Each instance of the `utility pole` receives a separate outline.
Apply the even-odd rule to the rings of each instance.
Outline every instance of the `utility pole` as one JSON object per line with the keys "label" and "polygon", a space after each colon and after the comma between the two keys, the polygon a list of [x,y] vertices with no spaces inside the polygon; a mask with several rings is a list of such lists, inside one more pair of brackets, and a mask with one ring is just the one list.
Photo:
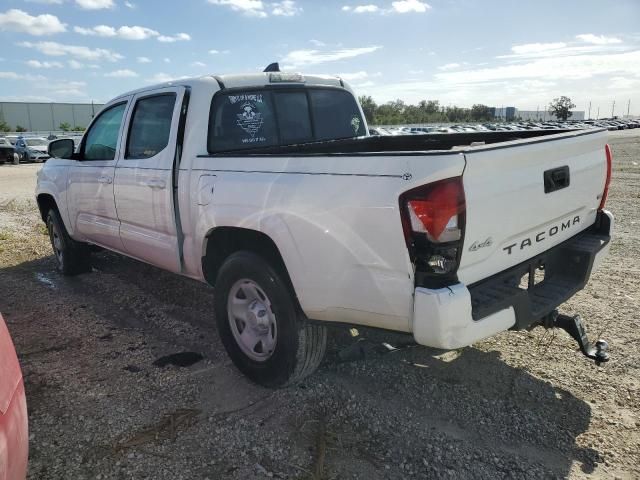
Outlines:
{"label": "utility pole", "polygon": [[596,120],[599,119],[599,113],[600,107],[598,106],[597,112],[597,116]]}
{"label": "utility pole", "polygon": [[628,101],[627,116],[628,117],[629,117],[630,111],[630,98]]}
{"label": "utility pole", "polygon": [[589,121],[592,118],[590,117],[591,111],[591,101],[589,101],[588,116]]}
{"label": "utility pole", "polygon": [[612,109],[611,118],[615,117],[614,116],[615,100],[613,100],[612,107]]}

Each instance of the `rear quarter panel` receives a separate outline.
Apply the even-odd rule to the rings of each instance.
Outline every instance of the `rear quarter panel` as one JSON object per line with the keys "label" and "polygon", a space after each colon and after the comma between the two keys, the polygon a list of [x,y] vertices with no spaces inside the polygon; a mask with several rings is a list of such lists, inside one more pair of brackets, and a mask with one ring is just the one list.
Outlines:
{"label": "rear quarter panel", "polygon": [[190,259],[192,269],[198,267],[203,250],[203,239],[209,230],[217,226],[237,226],[261,231],[274,240],[282,255],[303,309],[309,318],[374,326],[409,332],[413,305],[413,273],[401,225],[398,200],[401,193],[418,185],[461,174],[465,163],[461,154],[395,155],[268,157],[197,157],[191,159],[191,175],[181,187],[197,194],[201,175],[215,175],[212,197],[207,205],[198,205],[203,199],[190,198],[192,231],[185,234],[185,260]]}

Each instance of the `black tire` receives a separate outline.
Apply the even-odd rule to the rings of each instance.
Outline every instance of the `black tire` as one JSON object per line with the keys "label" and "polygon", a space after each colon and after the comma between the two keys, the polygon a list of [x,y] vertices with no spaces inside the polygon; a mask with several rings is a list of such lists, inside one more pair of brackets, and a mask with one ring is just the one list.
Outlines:
{"label": "black tire", "polygon": [[[270,388],[280,387],[300,381],[315,371],[321,363],[326,349],[327,337],[326,327],[304,321],[298,312],[296,300],[289,286],[280,273],[261,257],[251,252],[242,251],[233,254],[226,260],[218,272],[215,288],[215,312],[219,335],[224,346],[236,367],[254,382]],[[232,330],[230,318],[227,307],[232,288],[245,279],[256,284],[264,293],[270,303],[277,327],[275,347],[270,356],[265,360],[257,361],[246,354],[236,339]]]}
{"label": "black tire", "polygon": [[70,276],[86,272],[90,270],[90,252],[87,245],[77,242],[70,237],[58,212],[55,208],[48,211],[47,220],[47,227],[56,262],[57,268],[62,274]]}

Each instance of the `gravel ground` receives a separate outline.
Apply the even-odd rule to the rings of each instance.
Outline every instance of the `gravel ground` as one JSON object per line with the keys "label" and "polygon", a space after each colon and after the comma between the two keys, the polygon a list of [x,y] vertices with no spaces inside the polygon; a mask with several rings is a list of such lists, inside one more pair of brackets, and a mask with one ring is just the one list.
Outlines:
{"label": "gravel ground", "polygon": [[[536,329],[531,332],[509,332],[467,348],[445,353],[420,347],[385,355],[373,353],[364,360],[341,363],[336,352],[350,342],[344,330],[331,331],[331,350],[319,371],[304,383],[274,392],[251,384],[233,368],[216,335],[212,312],[212,290],[203,285],[107,252],[94,255],[94,272],[68,279],[57,275],[47,237],[31,200],[37,165],[0,166],[0,307],[17,346],[25,377],[30,414],[30,478],[37,479],[193,479],[312,478],[316,479],[483,478],[640,478],[640,355],[638,344],[640,293],[640,131],[613,133],[614,176],[608,205],[618,222],[609,258],[584,289],[562,309],[583,314],[592,337],[601,336],[609,341],[612,360],[600,368],[582,357],[567,334]],[[180,352],[195,352],[204,358],[189,366],[155,366],[157,358]],[[368,338],[396,340],[392,335],[366,332]]]}

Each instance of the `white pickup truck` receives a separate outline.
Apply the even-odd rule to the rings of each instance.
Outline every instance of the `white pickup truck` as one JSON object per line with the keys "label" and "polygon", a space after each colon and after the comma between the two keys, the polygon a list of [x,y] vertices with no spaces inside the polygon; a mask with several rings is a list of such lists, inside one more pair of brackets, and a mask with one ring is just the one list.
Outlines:
{"label": "white pickup truck", "polygon": [[493,132],[372,137],[352,90],[340,78],[269,72],[259,74],[211,76],[175,81],[130,92],[111,100],[90,124],[76,152],[70,139],[51,142],[48,161],[38,174],[36,199],[49,231],[59,269],[65,274],[87,272],[93,244],[215,286],[215,319],[222,342],[237,367],[257,383],[277,387],[303,378],[317,368],[325,352],[327,323],[380,328],[410,334],[418,344],[444,349],[463,347],[506,330],[572,324],[570,331],[588,356],[606,361],[605,344],[589,345],[578,317],[558,316],[556,308],[581,289],[607,252],[614,219],[604,208],[611,174],[611,157],[604,130]]}

